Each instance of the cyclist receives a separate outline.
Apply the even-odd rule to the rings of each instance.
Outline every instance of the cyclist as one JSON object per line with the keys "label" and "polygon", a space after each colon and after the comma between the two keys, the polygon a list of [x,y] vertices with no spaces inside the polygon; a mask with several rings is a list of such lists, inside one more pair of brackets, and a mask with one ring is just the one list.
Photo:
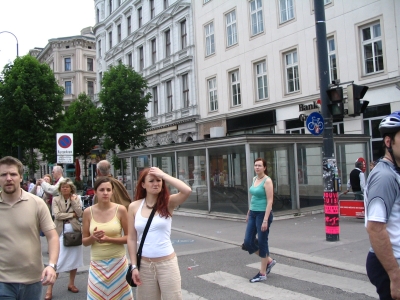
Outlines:
{"label": "cyclist", "polygon": [[400,170],[398,166],[400,163],[400,111],[397,111],[384,118],[379,125],[379,129],[382,136],[385,150],[385,155],[375,167],[368,178],[365,193],[365,222],[371,245],[366,262],[367,274],[372,284],[376,286],[376,290],[379,295],[380,299],[400,299],[400,191]]}

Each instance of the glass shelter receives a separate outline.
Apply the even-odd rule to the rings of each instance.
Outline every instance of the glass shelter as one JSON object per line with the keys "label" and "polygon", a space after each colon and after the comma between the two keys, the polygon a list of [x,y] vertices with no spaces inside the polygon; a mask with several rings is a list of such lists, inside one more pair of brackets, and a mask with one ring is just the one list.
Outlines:
{"label": "glass shelter", "polygon": [[[309,135],[283,134],[257,134],[215,138],[147,148],[136,149],[118,153],[118,157],[126,161],[124,173],[128,191],[133,198],[140,171],[149,166],[157,166],[167,173],[182,180],[192,188],[192,193],[188,200],[180,206],[178,210],[187,210],[205,213],[243,215],[247,214],[251,197],[248,192],[255,175],[253,165],[256,158],[260,157],[265,159],[267,163],[267,174],[272,178],[274,189],[274,211],[289,211],[301,212],[301,210],[323,205],[322,137],[317,137]],[[334,136],[335,152],[342,184],[345,191],[349,173],[354,167],[354,163],[359,157],[363,157],[369,167],[369,136],[363,135],[347,135]],[[171,193],[178,192],[169,186]]]}

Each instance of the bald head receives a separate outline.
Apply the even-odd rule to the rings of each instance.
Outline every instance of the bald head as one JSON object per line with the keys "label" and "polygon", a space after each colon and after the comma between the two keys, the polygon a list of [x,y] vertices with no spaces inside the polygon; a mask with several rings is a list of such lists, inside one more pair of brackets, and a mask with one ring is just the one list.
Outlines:
{"label": "bald head", "polygon": [[111,167],[110,163],[106,160],[102,160],[97,163],[97,170],[98,176],[106,176],[110,175],[111,171]]}

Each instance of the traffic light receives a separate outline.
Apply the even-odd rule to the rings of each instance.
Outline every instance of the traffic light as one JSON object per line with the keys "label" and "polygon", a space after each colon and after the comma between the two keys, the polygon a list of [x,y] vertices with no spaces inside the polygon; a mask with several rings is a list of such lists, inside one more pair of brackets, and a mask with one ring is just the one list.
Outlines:
{"label": "traffic light", "polygon": [[328,108],[333,118],[343,118],[344,116],[343,95],[343,88],[341,87],[337,87],[329,89],[328,88],[327,92],[330,102],[328,105]]}
{"label": "traffic light", "polygon": [[362,100],[364,96],[368,89],[368,87],[354,84],[352,84],[347,86],[348,108],[348,115],[351,116],[358,116],[365,111],[370,101]]}

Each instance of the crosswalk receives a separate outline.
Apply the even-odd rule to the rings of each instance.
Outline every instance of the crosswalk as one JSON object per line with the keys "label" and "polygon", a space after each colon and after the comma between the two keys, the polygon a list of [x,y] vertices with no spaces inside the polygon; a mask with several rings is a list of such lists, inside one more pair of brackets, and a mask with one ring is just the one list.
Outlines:
{"label": "crosswalk", "polygon": [[[198,278],[207,282],[253,297],[260,299],[275,300],[316,300],[320,299],[308,295],[270,285],[267,280],[266,284],[260,283],[255,284],[249,283],[249,279],[221,271],[214,272],[199,275]],[[345,292],[353,294],[359,294],[359,298],[364,296],[377,299],[377,295],[374,287],[369,282],[361,280],[305,269],[279,263],[274,268],[272,273],[278,275],[306,282],[339,289]],[[209,300],[185,290],[183,290],[183,300]],[[260,264],[258,263],[248,264],[247,267],[258,269]]]}

